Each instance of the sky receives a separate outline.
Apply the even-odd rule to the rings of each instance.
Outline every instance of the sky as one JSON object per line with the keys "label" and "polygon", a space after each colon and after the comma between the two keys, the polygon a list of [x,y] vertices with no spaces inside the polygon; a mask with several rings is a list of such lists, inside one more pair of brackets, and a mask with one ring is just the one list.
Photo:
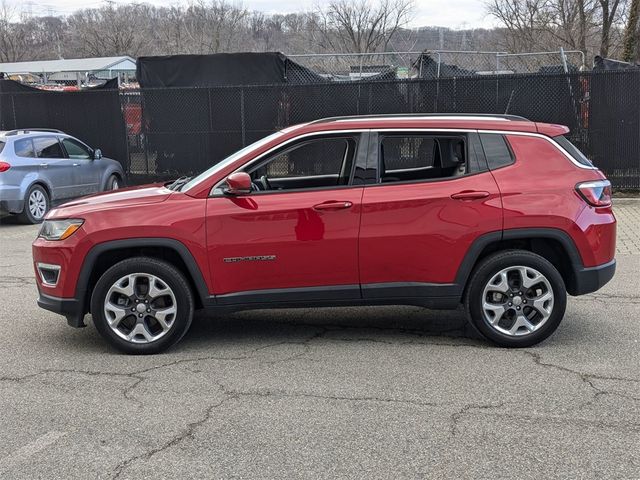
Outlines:
{"label": "sky", "polygon": [[[415,0],[415,17],[410,27],[431,26],[442,26],[456,29],[465,28],[490,28],[496,24],[486,14],[483,0]],[[23,11],[36,15],[54,14],[59,15],[69,14],[78,9],[99,7],[105,3],[98,0],[17,0],[17,4]],[[249,9],[262,11],[266,13],[286,13],[313,10],[314,5],[328,3],[328,0],[246,0],[237,2],[231,1],[231,3],[239,3]],[[161,6],[169,6],[179,4],[187,5],[189,0],[142,0],[143,2]],[[131,3],[132,0],[115,0],[115,3]]]}

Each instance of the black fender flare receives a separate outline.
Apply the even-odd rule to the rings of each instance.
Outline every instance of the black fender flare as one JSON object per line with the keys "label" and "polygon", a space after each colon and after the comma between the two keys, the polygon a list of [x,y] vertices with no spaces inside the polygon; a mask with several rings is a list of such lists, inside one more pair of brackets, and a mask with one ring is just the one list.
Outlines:
{"label": "black fender flare", "polygon": [[110,241],[97,244],[90,249],[84,259],[76,285],[75,298],[81,302],[81,309],[83,313],[88,311],[88,306],[87,291],[89,280],[93,271],[97,258],[105,252],[119,250],[127,248],[146,247],[163,247],[168,248],[176,252],[183,261],[196,288],[195,292],[202,304],[206,306],[212,303],[214,297],[209,293],[201,270],[190,251],[183,243],[178,240],[169,238],[157,237],[150,238],[143,237]]}
{"label": "black fender flare", "polygon": [[[585,269],[577,247],[569,234],[562,230],[555,228],[516,228],[500,231],[492,232],[479,236],[471,245],[459,267],[456,275],[455,284],[459,285],[462,293],[466,287],[467,283],[472,271],[475,266],[480,255],[487,246],[493,243],[507,240],[524,239],[552,239],[558,241],[563,247],[569,258],[573,275],[575,279],[577,273]],[[574,288],[573,284],[568,286],[570,290]]]}

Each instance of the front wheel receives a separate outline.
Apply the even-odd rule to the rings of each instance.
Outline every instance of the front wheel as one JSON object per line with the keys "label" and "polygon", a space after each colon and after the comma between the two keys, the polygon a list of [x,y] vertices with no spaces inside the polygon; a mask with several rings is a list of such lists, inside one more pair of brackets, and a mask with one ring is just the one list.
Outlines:
{"label": "front wheel", "polygon": [[481,261],[472,274],[464,300],[466,313],[471,323],[486,337],[498,345],[505,347],[526,347],[539,343],[554,332],[563,318],[566,306],[566,289],[562,277],[555,267],[544,258],[531,252],[520,250],[511,250],[493,254]]}
{"label": "front wheel", "polygon": [[169,263],[149,257],[137,257],[124,260],[109,268],[99,279],[93,291],[91,302],[91,311],[94,323],[99,333],[117,349],[130,354],[155,354],[169,348],[181,339],[187,331],[192,321],[194,310],[193,295],[187,281],[182,273]]}

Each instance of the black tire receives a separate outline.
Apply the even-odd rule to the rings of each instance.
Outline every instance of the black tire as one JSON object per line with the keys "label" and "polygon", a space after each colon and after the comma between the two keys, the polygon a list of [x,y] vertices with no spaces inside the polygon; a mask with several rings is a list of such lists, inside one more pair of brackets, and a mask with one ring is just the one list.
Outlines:
{"label": "black tire", "polygon": [[[21,223],[32,224],[37,224],[42,222],[46,214],[51,208],[50,198],[46,190],[40,184],[35,184],[29,188],[25,196],[24,207],[22,212],[18,215],[18,219]],[[40,215],[35,215],[30,208],[30,200],[32,195],[36,195],[38,199],[43,199],[44,203],[44,212]]]}
{"label": "black tire", "polygon": [[[528,347],[536,344],[548,338],[558,327],[564,315],[566,307],[566,288],[562,277],[556,268],[546,259],[529,251],[519,250],[508,250],[493,254],[482,260],[474,270],[470,278],[464,299],[464,305],[468,320],[485,337],[501,347]],[[553,295],[553,305],[546,321],[535,330],[520,336],[509,335],[501,332],[492,325],[484,313],[482,305],[485,286],[505,268],[520,266],[533,268],[543,275],[550,284]],[[521,297],[526,299],[526,295]]]}
{"label": "black tire", "polygon": [[109,191],[116,190],[123,187],[122,181],[121,181],[119,177],[115,175],[111,175],[108,179],[106,185],[106,191]]}
{"label": "black tire", "polygon": [[[92,293],[91,300],[91,311],[94,324],[99,333],[112,345],[117,349],[127,354],[154,354],[159,353],[169,348],[179,341],[187,332],[192,322],[194,311],[194,303],[193,294],[189,285],[183,274],[171,264],[154,258],[146,257],[134,257],[120,262],[108,269],[99,279]],[[105,315],[104,306],[105,298],[113,284],[126,275],[136,273],[151,274],[157,277],[170,288],[175,297],[177,312],[170,327],[162,337],[147,343],[134,343],[121,337],[110,327]],[[136,314],[132,314],[135,321]]]}

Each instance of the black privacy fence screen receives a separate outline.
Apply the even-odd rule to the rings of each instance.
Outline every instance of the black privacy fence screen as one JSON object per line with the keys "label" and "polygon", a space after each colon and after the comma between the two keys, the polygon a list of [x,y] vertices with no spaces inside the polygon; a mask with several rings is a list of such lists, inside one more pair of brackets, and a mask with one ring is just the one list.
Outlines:
{"label": "black privacy fence screen", "polygon": [[506,113],[523,116],[531,120],[567,125],[571,130],[570,138],[608,177],[617,189],[640,189],[640,70],[623,71],[485,76],[457,78],[322,82],[298,85],[289,84],[184,88],[144,88],[136,90],[101,90],[64,93],[13,89],[0,86],[0,129],[33,128],[57,128],[77,137],[123,164],[131,185],[199,173],[240,148],[284,127],[329,116],[395,113]]}

